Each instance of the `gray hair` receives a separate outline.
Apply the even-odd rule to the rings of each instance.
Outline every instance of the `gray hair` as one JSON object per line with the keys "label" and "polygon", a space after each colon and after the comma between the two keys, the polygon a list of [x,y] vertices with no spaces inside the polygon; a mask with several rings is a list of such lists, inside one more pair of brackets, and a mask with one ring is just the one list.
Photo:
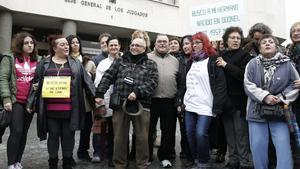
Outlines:
{"label": "gray hair", "polygon": [[255,32],[259,32],[263,34],[272,34],[272,31],[269,26],[268,26],[263,23],[257,23],[253,25],[250,29],[248,35],[248,37],[253,38]]}

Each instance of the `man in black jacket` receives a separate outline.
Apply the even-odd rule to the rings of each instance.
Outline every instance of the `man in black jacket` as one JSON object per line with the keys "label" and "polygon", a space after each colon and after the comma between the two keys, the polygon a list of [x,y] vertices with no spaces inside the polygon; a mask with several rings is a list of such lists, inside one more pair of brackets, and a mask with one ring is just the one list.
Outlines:
{"label": "man in black jacket", "polygon": [[101,53],[98,55],[94,56],[93,60],[94,64],[95,62],[96,68],[100,62],[104,59],[108,57],[107,45],[107,41],[109,37],[110,37],[112,36],[108,33],[104,33],[100,34],[100,35],[98,39],[100,44]]}
{"label": "man in black jacket", "polygon": [[[116,107],[114,107],[113,116],[114,140],[113,162],[116,169],[125,169],[127,165],[127,146],[130,121],[132,121],[136,137],[136,168],[141,169],[147,168],[146,164],[149,158],[148,147],[148,135],[150,118],[150,114],[149,110],[151,102],[151,98],[158,83],[158,73],[156,63],[148,58],[146,52],[146,43],[144,39],[137,38],[132,41],[130,48],[130,52],[117,59],[105,73],[102,78],[96,93],[96,103],[103,103],[104,94],[112,83],[114,86],[114,90],[111,96],[111,103],[112,97],[118,93],[120,100],[120,104]],[[143,108],[142,113],[139,115],[133,116],[126,113],[121,107],[123,104],[126,101],[134,104],[140,102]],[[135,109],[135,106],[127,108],[130,109]]]}

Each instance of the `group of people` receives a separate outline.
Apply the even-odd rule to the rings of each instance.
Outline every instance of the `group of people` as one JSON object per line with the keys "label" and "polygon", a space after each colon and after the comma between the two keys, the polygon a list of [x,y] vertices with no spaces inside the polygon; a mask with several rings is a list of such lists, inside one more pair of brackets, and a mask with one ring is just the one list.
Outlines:
{"label": "group of people", "polygon": [[[109,168],[124,169],[128,167],[130,159],[135,159],[135,168],[144,169],[151,165],[158,121],[160,119],[161,141],[156,154],[163,168],[172,168],[176,158],[175,143],[177,118],[179,123],[181,136],[179,157],[184,160],[185,168],[206,169],[212,167],[212,154],[216,149],[214,162],[224,162],[226,153],[228,153],[228,161],[223,167],[229,169],[266,169],[270,168],[289,169],[300,167],[300,153],[290,132],[285,117],[277,118],[266,118],[265,113],[271,113],[272,117],[281,112],[292,111],[296,116],[300,114],[298,93],[300,88],[299,68],[300,44],[300,22],[296,22],[290,29],[291,44],[285,49],[280,47],[270,28],[261,22],[250,27],[249,34],[245,39],[241,27],[228,27],[222,37],[222,42],[213,43],[205,33],[201,32],[180,38],[159,34],[155,38],[153,50],[147,32],[137,30],[132,34],[128,52],[121,53],[121,43],[118,37],[105,33],[99,36],[101,53],[93,57],[83,54],[81,39],[75,35],[64,37],[60,35],[49,36],[49,56],[43,58],[37,55],[36,39],[30,34],[26,32],[17,33],[13,38],[11,54],[3,54],[0,69],[0,95],[3,108],[11,114],[10,133],[7,143],[8,169],[23,169],[21,162],[27,139],[27,134],[35,112],[37,116],[38,137],[42,140],[47,140],[49,169],[58,169],[58,149],[62,146],[63,169],[72,169],[76,163],[73,157],[75,130],[80,130],[80,138],[77,153],[78,159],[100,163],[107,156]],[[132,144],[129,148],[129,131],[132,124],[133,129]],[[89,153],[91,132],[92,134],[93,157]],[[6,129],[0,128],[1,136]]]}

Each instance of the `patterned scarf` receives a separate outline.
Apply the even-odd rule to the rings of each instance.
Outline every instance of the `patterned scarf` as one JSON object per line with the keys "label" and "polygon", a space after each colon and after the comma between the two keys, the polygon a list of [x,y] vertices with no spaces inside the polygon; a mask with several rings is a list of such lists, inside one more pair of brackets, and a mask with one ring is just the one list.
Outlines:
{"label": "patterned scarf", "polygon": [[272,78],[276,69],[276,68],[280,66],[280,64],[287,62],[290,60],[289,57],[288,57],[284,55],[279,52],[277,52],[274,57],[270,58],[266,58],[259,54],[257,58],[262,64],[264,68],[264,75],[265,85],[268,86],[269,86]]}
{"label": "patterned scarf", "polygon": [[208,57],[207,53],[203,51],[198,51],[200,52],[193,51],[191,55],[192,59],[194,62],[203,60],[207,58]]}

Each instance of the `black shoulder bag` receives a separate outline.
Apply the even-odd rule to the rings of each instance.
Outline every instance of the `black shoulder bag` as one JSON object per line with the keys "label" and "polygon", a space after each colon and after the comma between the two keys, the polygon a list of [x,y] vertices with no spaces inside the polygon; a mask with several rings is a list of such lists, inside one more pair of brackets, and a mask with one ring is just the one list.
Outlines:
{"label": "black shoulder bag", "polygon": [[0,128],[6,128],[11,122],[11,117],[12,119],[11,115],[11,112],[6,111],[2,105],[0,105]]}
{"label": "black shoulder bag", "polygon": [[[285,119],[285,110],[283,109],[283,105],[279,103],[279,104],[274,105],[270,105],[263,103],[257,103],[256,108],[261,118],[265,119],[269,121],[284,121]],[[261,77],[262,87],[264,90],[268,90],[268,87],[266,83],[265,85],[263,65],[260,62],[261,66]]]}

